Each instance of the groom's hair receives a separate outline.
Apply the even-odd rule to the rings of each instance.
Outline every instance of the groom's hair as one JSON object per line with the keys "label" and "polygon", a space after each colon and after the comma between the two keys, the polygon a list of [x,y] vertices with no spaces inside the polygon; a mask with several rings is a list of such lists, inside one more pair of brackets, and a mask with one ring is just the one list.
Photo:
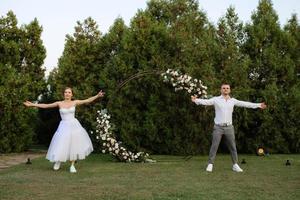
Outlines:
{"label": "groom's hair", "polygon": [[229,85],[230,87],[230,84],[226,82],[224,82],[221,84],[221,88],[223,85]]}

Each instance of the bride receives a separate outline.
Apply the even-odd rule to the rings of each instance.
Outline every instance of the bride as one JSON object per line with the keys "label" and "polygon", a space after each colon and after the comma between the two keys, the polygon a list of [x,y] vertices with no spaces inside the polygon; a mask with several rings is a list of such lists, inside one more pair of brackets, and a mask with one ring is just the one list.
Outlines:
{"label": "bride", "polygon": [[24,102],[24,105],[28,107],[49,108],[58,107],[61,118],[60,123],[51,141],[46,157],[49,161],[55,163],[53,167],[54,170],[59,170],[61,162],[65,162],[68,160],[71,162],[70,171],[72,174],[77,172],[74,164],[77,159],[81,160],[90,154],[93,150],[92,143],[86,131],[75,117],[75,107],[79,105],[91,103],[98,98],[103,97],[105,93],[101,91],[96,95],[87,99],[83,100],[72,100],[73,95],[73,91],[70,87],[66,87],[64,91],[64,100],[55,102],[50,104],[36,104],[29,101]]}

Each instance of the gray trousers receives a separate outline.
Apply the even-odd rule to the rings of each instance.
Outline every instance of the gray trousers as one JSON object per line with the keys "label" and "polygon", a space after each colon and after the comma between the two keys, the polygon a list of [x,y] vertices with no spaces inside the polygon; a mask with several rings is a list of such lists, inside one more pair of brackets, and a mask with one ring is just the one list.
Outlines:
{"label": "gray trousers", "polygon": [[235,140],[234,129],[233,125],[227,126],[225,127],[217,125],[214,125],[214,129],[212,135],[212,143],[209,154],[209,159],[208,163],[211,164],[213,164],[215,159],[218,148],[223,135],[225,136],[226,142],[231,154],[232,162],[234,164],[238,162],[238,158],[237,153]]}

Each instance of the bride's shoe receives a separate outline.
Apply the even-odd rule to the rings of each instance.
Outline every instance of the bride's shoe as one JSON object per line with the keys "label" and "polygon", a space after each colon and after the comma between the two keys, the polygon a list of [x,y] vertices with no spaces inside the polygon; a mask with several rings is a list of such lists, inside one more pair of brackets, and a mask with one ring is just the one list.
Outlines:
{"label": "bride's shoe", "polygon": [[53,165],[53,169],[56,171],[59,170],[60,166],[60,162],[55,162],[54,167]]}
{"label": "bride's shoe", "polygon": [[70,173],[76,173],[77,171],[74,165],[71,165],[70,168]]}

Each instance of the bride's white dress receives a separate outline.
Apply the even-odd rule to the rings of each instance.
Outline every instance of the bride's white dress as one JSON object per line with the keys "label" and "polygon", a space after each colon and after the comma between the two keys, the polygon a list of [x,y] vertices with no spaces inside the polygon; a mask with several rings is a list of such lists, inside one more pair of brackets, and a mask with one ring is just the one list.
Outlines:
{"label": "bride's white dress", "polygon": [[93,150],[93,146],[88,134],[75,117],[75,106],[68,108],[60,108],[59,110],[61,118],[62,119],[51,141],[46,157],[50,162],[64,162],[68,160],[72,160],[83,159],[90,154]]}

